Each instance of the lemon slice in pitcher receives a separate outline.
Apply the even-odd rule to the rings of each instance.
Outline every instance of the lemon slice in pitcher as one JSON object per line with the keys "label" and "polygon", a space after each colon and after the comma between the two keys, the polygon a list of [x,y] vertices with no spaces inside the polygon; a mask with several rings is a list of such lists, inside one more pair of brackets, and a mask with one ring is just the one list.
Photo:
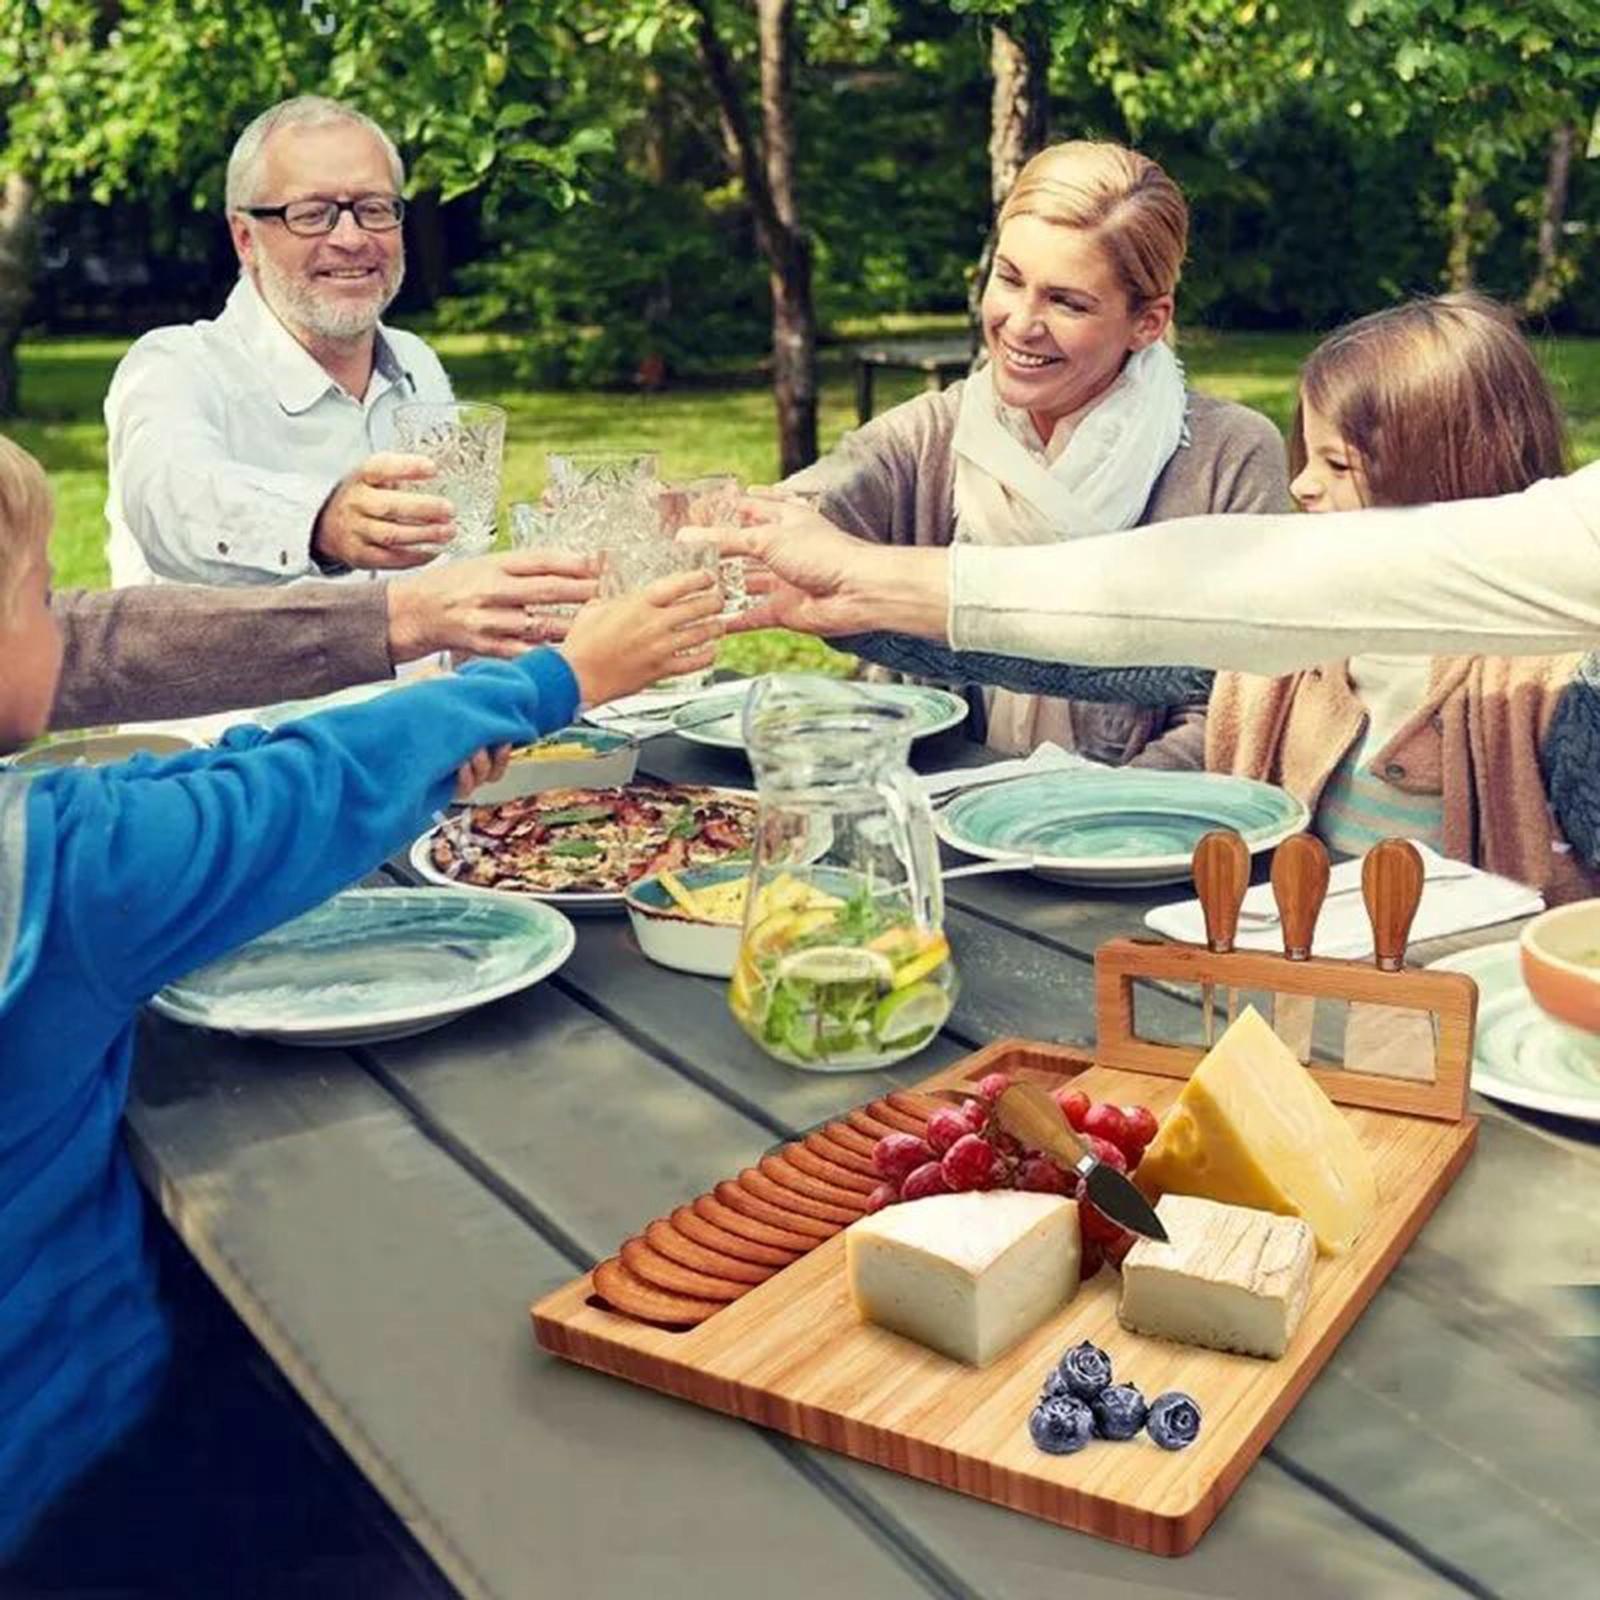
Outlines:
{"label": "lemon slice in pitcher", "polygon": [[898,989],[885,996],[876,1006],[873,1016],[874,1031],[881,1044],[893,1044],[924,1031],[940,1027],[948,1017],[952,1004],[951,995],[943,988],[934,982],[924,982],[911,987]]}
{"label": "lemon slice in pitcher", "polygon": [[941,934],[936,934],[919,953],[896,967],[891,984],[897,990],[908,989],[927,977],[950,958],[950,949],[947,939]]}
{"label": "lemon slice in pitcher", "polygon": [[859,946],[817,946],[795,952],[782,958],[777,969],[777,977],[782,980],[802,980],[820,984],[855,983],[870,982],[887,988],[893,976],[893,967],[887,958],[881,954]]}

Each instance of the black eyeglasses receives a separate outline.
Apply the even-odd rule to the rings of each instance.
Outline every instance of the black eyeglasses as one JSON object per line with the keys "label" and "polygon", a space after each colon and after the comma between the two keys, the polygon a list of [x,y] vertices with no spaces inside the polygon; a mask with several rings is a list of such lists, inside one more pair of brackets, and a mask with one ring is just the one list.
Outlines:
{"label": "black eyeglasses", "polygon": [[365,196],[351,201],[312,199],[301,200],[274,207],[244,207],[239,209],[252,218],[280,220],[289,232],[306,237],[329,234],[337,227],[341,214],[348,211],[360,229],[372,232],[388,232],[400,227],[404,214],[404,202],[399,196]]}

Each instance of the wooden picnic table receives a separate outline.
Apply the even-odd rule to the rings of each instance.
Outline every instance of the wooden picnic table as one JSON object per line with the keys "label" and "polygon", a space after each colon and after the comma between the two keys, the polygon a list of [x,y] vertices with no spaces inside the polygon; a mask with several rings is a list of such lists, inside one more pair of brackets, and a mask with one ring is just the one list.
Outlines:
{"label": "wooden picnic table", "polygon": [[906,370],[923,373],[925,390],[937,392],[968,373],[973,359],[973,345],[968,337],[890,340],[855,347],[858,424],[863,425],[873,416],[875,377],[878,370]]}
{"label": "wooden picnic table", "polygon": [[[337,1050],[291,1049],[146,1022],[128,1123],[139,1168],[185,1243],[290,1380],[463,1595],[508,1600],[555,1594],[689,1600],[928,1596],[1039,1600],[1061,1596],[1332,1600],[1470,1595],[1540,1600],[1592,1592],[1600,1562],[1600,1320],[1578,1287],[1600,1276],[1600,1148],[1579,1129],[1520,1117],[1479,1100],[1480,1147],[1438,1212],[1195,1551],[1177,1562],[1137,1553],[835,1455],[561,1362],[533,1346],[527,1305],[609,1253],[634,1230],[801,1130],[1006,1034],[1079,1041],[1092,1033],[1092,951],[1179,890],[1085,891],[1014,874],[951,883],[949,922],[963,993],[941,1039],[882,1074],[808,1075],[766,1058],[735,1026],[718,985],[647,964],[619,916],[581,919],[575,956],[552,980],[415,1039]],[[748,783],[742,759],[666,738],[646,745],[647,765],[662,776]],[[951,733],[918,747],[925,769],[985,759]]]}

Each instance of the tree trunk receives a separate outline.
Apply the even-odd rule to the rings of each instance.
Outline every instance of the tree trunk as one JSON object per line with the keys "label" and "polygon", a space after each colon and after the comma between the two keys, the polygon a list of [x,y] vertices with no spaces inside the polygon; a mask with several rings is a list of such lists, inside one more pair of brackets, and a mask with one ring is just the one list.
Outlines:
{"label": "tree trunk", "polygon": [[1460,165],[1453,175],[1450,200],[1447,208],[1448,244],[1445,280],[1450,292],[1466,291],[1474,286],[1476,262],[1496,232],[1498,225],[1485,200],[1486,182],[1482,175],[1468,166]]}
{"label": "tree trunk", "polygon": [[799,227],[794,192],[795,139],[792,114],[793,30],[794,0],[758,0],[761,90],[766,172],[776,225],[774,247],[769,254],[773,318],[774,391],[777,406],[781,470],[784,477],[813,462],[818,456],[816,334],[809,241]]}
{"label": "tree trunk", "polygon": [[417,193],[408,204],[408,234],[416,280],[422,286],[424,306],[433,307],[445,295],[449,282],[449,249],[440,209],[439,195],[432,191]]}
{"label": "tree trunk", "polygon": [[1561,252],[1561,244],[1576,132],[1570,124],[1554,130],[1550,141],[1546,176],[1536,242],[1536,271],[1523,300],[1522,309],[1526,314],[1537,315],[1547,312],[1560,301],[1565,291],[1567,274]]}
{"label": "tree trunk", "polygon": [[[991,33],[991,66],[993,81],[989,148],[991,171],[991,202],[996,215],[1025,163],[1045,145],[1048,135],[1048,75],[1050,56],[1048,34],[1032,12],[1022,12],[1006,28],[996,23]],[[990,228],[969,293],[968,302],[975,347],[981,346],[980,302],[993,261],[998,229]]]}
{"label": "tree trunk", "polygon": [[757,0],[763,139],[760,148],[748,118],[731,59],[716,30],[710,0],[695,0],[698,44],[716,96],[725,147],[749,197],[758,243],[768,264],[772,303],[774,391],[777,409],[781,473],[786,476],[815,460],[818,454],[815,310],[813,305],[810,244],[799,224],[793,186],[794,136],[791,106],[793,0]]}
{"label": "tree trunk", "polygon": [[17,351],[25,314],[32,297],[36,246],[36,222],[33,185],[23,175],[11,172],[0,187],[0,418],[18,415],[20,403]]}

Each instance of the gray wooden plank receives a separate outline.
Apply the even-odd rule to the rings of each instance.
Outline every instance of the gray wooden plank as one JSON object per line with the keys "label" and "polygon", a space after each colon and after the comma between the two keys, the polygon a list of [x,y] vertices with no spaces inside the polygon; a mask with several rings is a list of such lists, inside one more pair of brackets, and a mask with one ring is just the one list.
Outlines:
{"label": "gray wooden plank", "polygon": [[181,1236],[294,1384],[464,1595],[510,1600],[551,1594],[715,1596],[927,1593],[903,1553],[876,1536],[856,1509],[821,1494],[759,1435],[664,1398],[629,1390],[536,1353],[525,1316],[528,1300],[570,1278],[574,1265],[424,1135],[343,1053],[294,1052],[154,1025],[146,1032],[128,1120],[137,1157]]}
{"label": "gray wooden plank", "polygon": [[[766,1136],[733,1108],[665,1070],[645,1052],[624,1045],[571,999],[546,991],[489,1007],[441,1032],[369,1048],[376,1071],[425,1121],[592,1256],[605,1255],[640,1225],[750,1161]],[[805,1451],[814,1466],[906,1530],[907,1538],[979,1595],[1042,1595],[1044,1576],[1094,1575],[1116,1594],[1173,1593],[1172,1565],[1073,1535],[819,1452]],[[1382,1572],[1394,1596],[1448,1592],[1416,1562],[1276,1469],[1262,1471],[1249,1499],[1261,1509],[1225,1518],[1184,1565],[1186,1592],[1245,1596],[1348,1595],[1355,1579]],[[1285,1528],[1317,1531],[1316,1549],[1282,1536]]]}

